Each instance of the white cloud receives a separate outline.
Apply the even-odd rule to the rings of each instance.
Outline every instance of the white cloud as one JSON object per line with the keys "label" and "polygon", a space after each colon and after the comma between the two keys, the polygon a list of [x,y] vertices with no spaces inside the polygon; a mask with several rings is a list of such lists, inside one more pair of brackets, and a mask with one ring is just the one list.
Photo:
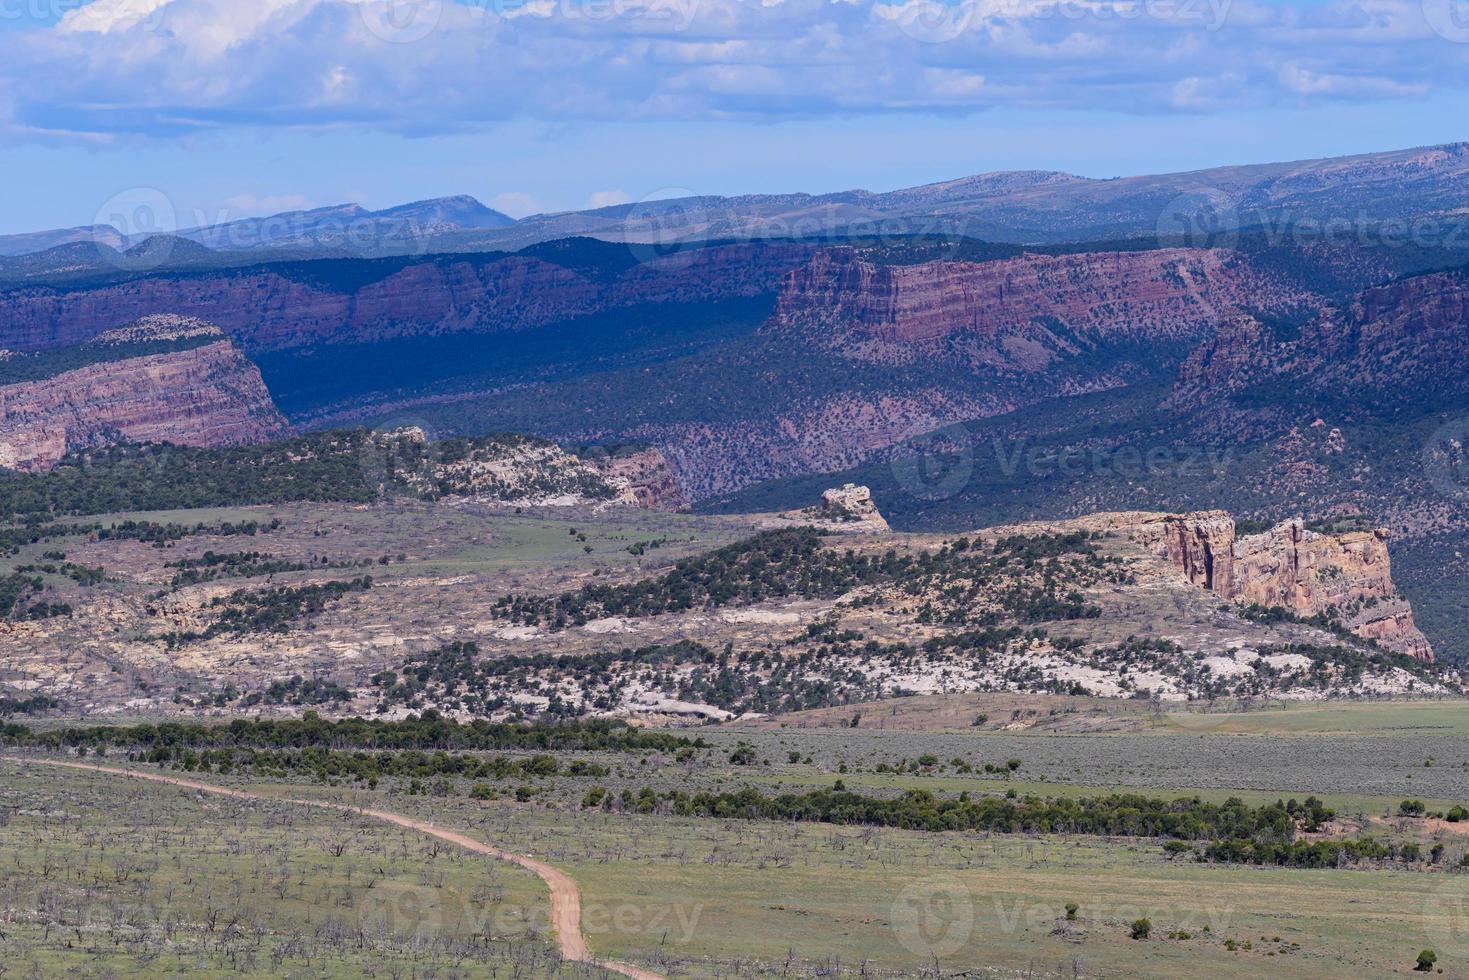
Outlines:
{"label": "white cloud", "polygon": [[586,204],[587,209],[595,209],[614,206],[629,203],[632,199],[629,194],[621,190],[605,190],[594,192],[589,195]]}
{"label": "white cloud", "polygon": [[508,192],[499,194],[489,200],[490,207],[514,218],[518,219],[539,212],[535,199],[529,194],[517,192]]}
{"label": "white cloud", "polygon": [[230,197],[221,202],[228,217],[239,217],[269,215],[293,211],[309,210],[315,206],[307,197],[298,194],[265,195],[261,196],[246,193]]}
{"label": "white cloud", "polygon": [[1469,87],[1469,44],[1450,43],[1428,26],[1419,0],[1326,0],[1303,7],[1252,0],[808,0],[531,0],[427,0],[391,5],[383,0],[94,0],[51,27],[9,32],[0,71],[0,128],[16,136],[39,134],[176,136],[203,130],[243,126],[307,128],[365,126],[410,134],[449,132],[505,120],[788,118],[910,110],[973,112],[1001,106],[1172,112],[1307,102],[1407,98]]}

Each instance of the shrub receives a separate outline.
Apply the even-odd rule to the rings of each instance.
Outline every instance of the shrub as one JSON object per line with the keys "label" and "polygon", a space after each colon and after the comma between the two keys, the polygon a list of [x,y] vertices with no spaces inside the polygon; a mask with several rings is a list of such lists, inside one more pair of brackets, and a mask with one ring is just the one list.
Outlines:
{"label": "shrub", "polygon": [[1418,954],[1415,969],[1418,972],[1432,972],[1437,960],[1436,953],[1430,949],[1424,949]]}
{"label": "shrub", "polygon": [[1400,804],[1398,814],[1404,816],[1420,816],[1424,814],[1426,810],[1426,806],[1421,800],[1403,800]]}
{"label": "shrub", "polygon": [[1145,917],[1136,920],[1131,923],[1130,930],[1131,938],[1139,941],[1148,939],[1151,931],[1151,923],[1149,919]]}
{"label": "shrub", "polygon": [[1077,914],[1079,910],[1078,904],[1074,903],[1067,903],[1065,906],[1066,919],[1073,921],[1077,918]]}

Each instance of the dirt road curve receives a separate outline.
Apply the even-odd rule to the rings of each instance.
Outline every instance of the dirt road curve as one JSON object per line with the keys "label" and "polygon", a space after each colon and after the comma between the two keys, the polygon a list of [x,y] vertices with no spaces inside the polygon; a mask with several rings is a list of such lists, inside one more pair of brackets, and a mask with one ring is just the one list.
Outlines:
{"label": "dirt road curve", "polygon": [[419,832],[463,848],[471,852],[514,863],[536,873],[549,887],[551,898],[551,919],[563,959],[595,965],[637,980],[665,980],[660,975],[629,964],[596,959],[589,951],[581,930],[581,893],[578,885],[569,875],[541,861],[498,849],[459,833],[437,827],[426,821],[387,811],[359,808],[317,800],[276,798],[187,779],[82,763],[0,756],[3,761],[17,764],[42,765],[102,773],[164,784],[237,799],[290,804],[359,815]]}

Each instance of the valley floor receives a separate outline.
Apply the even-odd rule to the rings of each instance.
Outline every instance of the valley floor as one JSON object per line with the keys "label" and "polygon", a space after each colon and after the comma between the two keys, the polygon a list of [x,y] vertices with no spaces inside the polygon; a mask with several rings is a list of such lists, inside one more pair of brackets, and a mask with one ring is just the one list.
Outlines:
{"label": "valley floor", "polygon": [[[414,830],[287,802],[308,799],[389,811],[555,867],[581,885],[582,928],[592,953],[669,977],[967,974],[1000,977],[1334,977],[1409,974],[1420,950],[1433,949],[1445,977],[1469,976],[1469,873],[1458,870],[1469,843],[1463,824],[1396,816],[1400,785],[1418,786],[1430,811],[1469,799],[1463,702],[1332,705],[1162,716],[1140,731],[1112,733],[874,731],[721,727],[690,731],[709,746],[681,761],[664,752],[574,753],[600,773],[496,780],[482,794],[454,781],[430,788],[390,779],[373,790],[300,778],[161,772],[247,791],[267,799],[235,799],[97,773],[0,761],[0,960],[30,976],[586,976],[556,954],[545,884],[522,868],[469,853]],[[1076,795],[1135,789],[1153,795],[1239,796],[1252,803],[1317,791],[1357,831],[1444,848],[1437,860],[1309,870],[1209,864],[1167,853],[1157,840],[1102,836],[945,832],[712,818],[583,808],[587,790],[673,785],[699,790],[802,791],[839,780],[856,793]],[[1020,762],[1006,775],[958,772],[954,762],[1006,761]],[[1114,768],[1097,763],[1107,752],[1136,764]],[[1132,939],[1132,923],[1150,919],[1149,938]],[[743,744],[755,753],[744,765],[728,761]],[[1192,768],[1165,761],[1192,755]],[[1259,773],[1237,762],[1254,755]]]}

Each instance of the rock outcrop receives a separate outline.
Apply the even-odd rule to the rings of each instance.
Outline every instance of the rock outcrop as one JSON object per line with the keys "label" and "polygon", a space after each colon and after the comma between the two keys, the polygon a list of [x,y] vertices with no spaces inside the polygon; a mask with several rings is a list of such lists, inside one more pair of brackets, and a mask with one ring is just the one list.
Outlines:
{"label": "rock outcrop", "polygon": [[667,511],[687,510],[689,505],[667,460],[657,448],[642,447],[626,451],[583,453],[583,459],[595,468],[614,486],[618,488],[620,497],[644,509]]}
{"label": "rock outcrop", "polygon": [[216,326],[186,317],[151,317],[106,334],[84,348],[34,359],[9,357],[4,375],[25,379],[0,385],[0,466],[26,471],[48,470],[69,452],[120,442],[161,442],[206,447],[262,442],[288,435],[291,429],[276,408],[254,364]]}
{"label": "rock outcrop", "polygon": [[877,534],[890,532],[891,528],[876,506],[869,487],[847,484],[841,487],[825,490],[819,504],[799,510],[770,516],[760,522],[762,527],[771,528],[797,526],[808,526],[835,533],[856,534]]}
{"label": "rock outcrop", "polygon": [[405,427],[371,436],[385,446],[406,446],[410,451],[398,455],[414,459],[416,464],[397,473],[408,489],[432,498],[469,500],[512,506],[554,507],[577,506],[624,506],[670,511],[688,507],[669,468],[659,451],[645,447],[591,447],[577,452],[547,440],[519,434],[500,434],[470,439],[454,439],[434,443],[420,427]]}
{"label": "rock outcrop", "polygon": [[1244,602],[1288,608],[1305,617],[1325,613],[1338,619],[1353,632],[1421,660],[1432,661],[1434,651],[1414,622],[1412,608],[1393,583],[1385,528],[1332,534],[1309,531],[1299,518],[1279,524],[1265,533],[1238,538],[1234,546],[1234,584],[1229,597]]}
{"label": "rock outcrop", "polygon": [[1304,618],[1327,614],[1357,635],[1420,660],[1433,661],[1432,647],[1414,622],[1412,607],[1393,582],[1385,529],[1327,533],[1309,530],[1301,519],[1285,521],[1262,533],[1238,537],[1234,520],[1222,510],[1186,514],[1108,514],[1110,527],[1122,529],[1169,563],[1193,584],[1243,604],[1284,608]]}
{"label": "rock outcrop", "polygon": [[1225,511],[1209,511],[1190,514],[1156,514],[1120,515],[1134,538],[1167,560],[1194,585],[1225,596],[1232,596],[1234,584],[1234,548],[1236,540],[1235,520]]}

